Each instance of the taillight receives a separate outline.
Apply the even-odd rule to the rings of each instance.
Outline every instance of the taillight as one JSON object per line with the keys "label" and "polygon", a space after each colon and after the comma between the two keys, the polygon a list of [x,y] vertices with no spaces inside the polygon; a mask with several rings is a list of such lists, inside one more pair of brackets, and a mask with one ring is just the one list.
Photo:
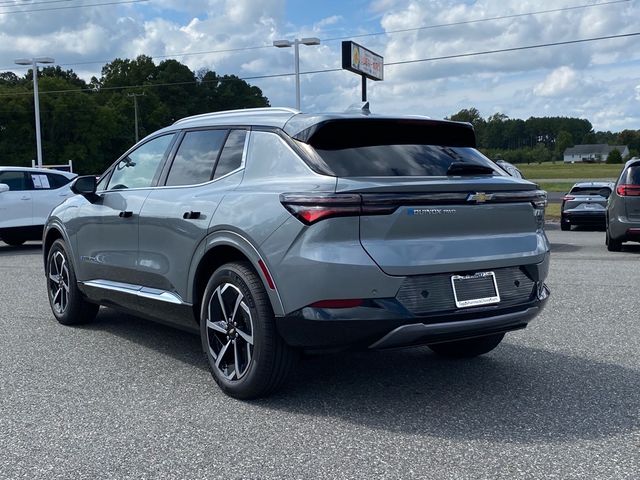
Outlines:
{"label": "taillight", "polygon": [[333,194],[329,193],[309,194],[302,194],[292,193],[290,194],[280,194],[280,200],[283,206],[292,214],[306,225],[310,225],[327,218],[367,215],[379,215],[393,213],[397,208],[397,206],[374,205],[363,205],[362,196],[357,194]]}
{"label": "taillight", "polygon": [[566,195],[562,197],[562,200],[565,201],[570,201],[575,199],[575,197],[574,196]]}
{"label": "taillight", "polygon": [[619,196],[640,196],[640,185],[631,185],[623,184],[617,186],[616,191]]}

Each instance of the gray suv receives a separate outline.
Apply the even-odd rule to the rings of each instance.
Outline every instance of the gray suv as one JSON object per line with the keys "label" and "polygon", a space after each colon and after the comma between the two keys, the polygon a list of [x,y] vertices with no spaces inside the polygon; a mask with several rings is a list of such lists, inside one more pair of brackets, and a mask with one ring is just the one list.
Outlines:
{"label": "gray suv", "polygon": [[253,398],[270,393],[284,382],[300,351],[360,347],[379,349],[425,344],[441,356],[470,357],[492,351],[508,331],[524,328],[541,310],[549,294],[544,282],[549,266],[549,244],[543,228],[546,195],[532,183],[511,177],[475,149],[475,133],[469,124],[432,120],[425,117],[385,117],[363,113],[307,114],[288,109],[268,108],[206,114],[184,119],[145,138],[114,163],[96,183],[95,177],[80,177],[71,185],[76,195],[52,211],[44,232],[44,255],[49,300],[56,319],[66,325],[91,321],[101,304],[198,332],[215,381],[226,393],[238,398]]}
{"label": "gray suv", "polygon": [[640,158],[634,157],[626,163],[612,193],[609,197],[606,214],[606,244],[609,251],[621,251],[623,242],[632,241],[640,242]]}

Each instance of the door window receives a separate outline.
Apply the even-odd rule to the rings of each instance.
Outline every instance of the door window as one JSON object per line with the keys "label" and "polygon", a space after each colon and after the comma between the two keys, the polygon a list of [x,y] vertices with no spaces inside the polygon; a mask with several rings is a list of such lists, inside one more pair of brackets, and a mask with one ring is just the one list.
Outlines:
{"label": "door window", "polygon": [[27,190],[28,188],[26,183],[26,179],[24,173],[20,171],[6,171],[4,172],[0,172],[0,183],[7,184],[9,187],[10,191],[14,191]]}
{"label": "door window", "polygon": [[187,132],[179,147],[167,178],[166,186],[190,185],[204,183],[211,180],[214,167],[224,141],[227,134],[227,130],[200,130]]}
{"label": "door window", "polygon": [[135,188],[144,188],[153,186],[161,166],[162,162],[173,139],[174,135],[170,134],[155,138],[142,145],[117,163],[113,170],[108,186],[108,190]]}
{"label": "door window", "polygon": [[229,135],[215,170],[214,178],[219,178],[241,167],[245,141],[247,132],[244,130],[233,130]]}

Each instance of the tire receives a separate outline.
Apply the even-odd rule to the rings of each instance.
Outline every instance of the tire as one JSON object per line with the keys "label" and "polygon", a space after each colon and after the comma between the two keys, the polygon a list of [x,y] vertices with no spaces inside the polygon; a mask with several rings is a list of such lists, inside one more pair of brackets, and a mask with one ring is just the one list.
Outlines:
{"label": "tire", "polygon": [[560,226],[562,231],[570,231],[571,229],[571,224],[562,217],[561,218]]}
{"label": "tire", "polygon": [[26,239],[15,236],[5,236],[1,238],[3,242],[11,246],[20,246],[25,243]]}
{"label": "tire", "polygon": [[432,351],[441,356],[455,358],[470,358],[485,354],[496,348],[501,342],[504,337],[504,333],[503,333],[457,341],[428,345]]}
{"label": "tire", "polygon": [[620,240],[611,238],[608,227],[606,230],[606,234],[605,241],[607,248],[608,251],[613,252],[620,252],[622,249],[622,241]]}
{"label": "tire", "polygon": [[46,269],[47,289],[50,306],[53,313],[58,322],[64,325],[76,325],[88,323],[95,319],[99,309],[99,305],[88,302],[78,288],[75,273],[66,248],[64,242],[58,238],[52,245],[47,256]]}
{"label": "tire", "polygon": [[276,331],[274,316],[269,299],[261,280],[248,262],[234,262],[222,266],[213,273],[206,287],[201,307],[200,322],[202,346],[209,365],[211,374],[218,385],[227,395],[240,399],[251,399],[266,396],[282,386],[293,368],[297,359],[297,352],[287,345]]}

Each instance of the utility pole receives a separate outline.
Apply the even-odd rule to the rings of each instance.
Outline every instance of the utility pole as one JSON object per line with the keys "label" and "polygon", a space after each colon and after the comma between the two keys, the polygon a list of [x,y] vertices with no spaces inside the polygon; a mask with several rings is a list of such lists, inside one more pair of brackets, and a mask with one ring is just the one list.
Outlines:
{"label": "utility pole", "polygon": [[138,107],[138,103],[137,98],[143,96],[145,96],[145,93],[131,93],[126,95],[129,97],[133,97],[134,101],[135,123],[135,142],[138,143],[139,139]]}

